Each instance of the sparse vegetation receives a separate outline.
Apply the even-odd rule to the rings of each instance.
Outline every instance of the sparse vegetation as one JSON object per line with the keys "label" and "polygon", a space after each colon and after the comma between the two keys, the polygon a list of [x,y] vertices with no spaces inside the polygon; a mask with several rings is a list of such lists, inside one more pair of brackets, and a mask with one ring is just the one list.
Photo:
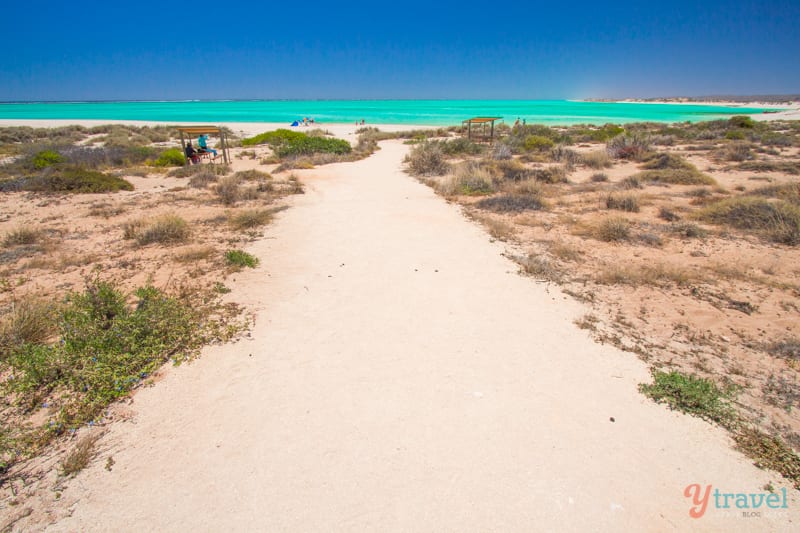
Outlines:
{"label": "sparse vegetation", "polygon": [[629,240],[631,236],[631,230],[629,220],[619,217],[611,217],[603,220],[598,226],[595,231],[595,235],[598,239],[609,242],[619,242]]}
{"label": "sparse vegetation", "polygon": [[166,150],[160,153],[158,157],[153,161],[153,165],[157,167],[163,167],[184,166],[185,162],[184,154],[178,149],[175,148]]}
{"label": "sparse vegetation", "polygon": [[611,209],[620,210],[628,212],[639,212],[640,209],[638,197],[630,194],[609,194],[605,200],[605,205],[607,209]]}
{"label": "sparse vegetation", "polygon": [[422,142],[413,147],[406,158],[405,162],[411,174],[417,176],[439,176],[445,174],[449,167],[445,159],[445,156],[439,143],[429,142]]}
{"label": "sparse vegetation", "polygon": [[273,212],[275,211],[268,209],[248,209],[234,213],[230,218],[230,224],[234,229],[241,230],[255,228],[268,224],[272,220]]}
{"label": "sparse vegetation", "polygon": [[743,196],[741,197],[724,199],[707,206],[699,215],[701,219],[717,224],[723,224],[738,229],[756,231],[764,234],[773,241],[790,245],[800,244],[800,207],[781,200],[770,201],[761,197]]}
{"label": "sparse vegetation", "polygon": [[124,238],[129,239],[134,239],[139,245],[158,244],[178,244],[186,242],[190,235],[191,231],[187,222],[182,218],[176,215],[167,214],[151,219],[139,219],[128,222],[123,225]]}
{"label": "sparse vegetation", "polygon": [[731,393],[721,389],[713,382],[708,379],[675,371],[666,372],[656,370],[652,372],[653,384],[641,384],[639,388],[641,392],[658,403],[665,403],[672,409],[681,411],[728,427],[735,416],[735,412],[731,405]]}
{"label": "sparse vegetation", "polygon": [[519,212],[527,210],[541,210],[544,206],[541,198],[531,195],[508,194],[483,199],[476,203],[477,208],[498,212]]}
{"label": "sparse vegetation", "polygon": [[248,253],[241,250],[230,250],[225,253],[225,259],[229,265],[241,268],[244,267],[255,268],[259,263],[259,259],[256,257]]}

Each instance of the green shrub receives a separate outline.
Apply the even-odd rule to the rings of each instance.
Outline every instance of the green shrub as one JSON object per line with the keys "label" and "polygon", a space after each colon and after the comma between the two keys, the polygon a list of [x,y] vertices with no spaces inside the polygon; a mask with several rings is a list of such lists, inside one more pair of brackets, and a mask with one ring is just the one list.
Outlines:
{"label": "green shrub", "polygon": [[270,144],[277,156],[283,158],[292,156],[309,155],[317,153],[331,153],[340,155],[349,153],[353,150],[347,141],[319,136],[309,136],[304,133],[283,129],[279,129],[272,132],[267,132],[242,140],[242,146],[251,146],[259,144]]}
{"label": "green shrub", "polygon": [[554,147],[555,145],[554,141],[550,138],[538,135],[528,135],[524,141],[523,146],[526,151],[531,151],[544,152]]}
{"label": "green shrub", "polygon": [[179,149],[173,148],[161,152],[156,160],[152,164],[158,167],[177,167],[185,165],[185,158],[183,153]]}
{"label": "green shrub", "polygon": [[756,126],[756,122],[750,117],[746,115],[737,115],[732,117],[728,120],[728,124],[730,127],[751,129]]}
{"label": "green shrub", "polygon": [[57,152],[50,150],[46,150],[36,153],[32,159],[33,166],[37,169],[41,169],[60,163],[64,162],[64,157]]}
{"label": "green shrub", "polygon": [[115,176],[111,176],[98,171],[75,167],[52,167],[40,176],[29,178],[24,181],[23,189],[34,192],[96,193],[109,192],[116,192],[120,190],[133,191],[133,185],[124,179]]}
{"label": "green shrub", "polygon": [[732,140],[744,140],[745,138],[745,133],[739,130],[730,130],[732,131],[728,131],[725,135],[725,139]]}
{"label": "green shrub", "polygon": [[230,266],[255,268],[259,263],[259,259],[256,257],[248,253],[241,250],[230,250],[225,253],[225,259]]}
{"label": "green shrub", "polygon": [[89,284],[83,293],[70,293],[63,305],[50,307],[48,311],[36,311],[33,331],[16,335],[6,335],[10,328],[4,322],[1,365],[4,379],[0,386],[3,394],[14,398],[14,406],[8,405],[23,420],[27,420],[31,408],[40,406],[44,399],[55,402],[43,425],[38,427],[25,426],[5,417],[0,427],[0,453],[5,459],[35,452],[56,436],[94,420],[114,400],[124,396],[168,360],[181,361],[195,354],[201,345],[216,339],[225,340],[237,332],[235,324],[224,327],[220,319],[211,314],[221,309],[200,298],[172,297],[151,286],[140,288],[135,292],[136,304],[127,306],[128,297],[110,283],[96,281]]}
{"label": "green shrub", "polygon": [[652,372],[654,384],[640,384],[639,388],[641,392],[658,403],[665,403],[672,409],[676,410],[728,426],[735,416],[728,394],[718,388],[716,384],[710,380],[692,375],[686,375],[677,371],[665,372],[656,370]]}

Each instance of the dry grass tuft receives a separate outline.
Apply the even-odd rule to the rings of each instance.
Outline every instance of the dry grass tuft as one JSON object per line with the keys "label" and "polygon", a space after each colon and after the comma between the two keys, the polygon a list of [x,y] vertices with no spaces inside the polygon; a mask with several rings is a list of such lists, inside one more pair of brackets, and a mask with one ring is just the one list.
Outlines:
{"label": "dry grass tuft", "polygon": [[737,229],[752,230],[765,234],[769,239],[783,244],[794,245],[800,244],[800,207],[781,200],[771,201],[758,197],[744,196],[733,198],[723,199],[708,206],[700,212],[699,217],[704,220],[717,224],[723,224]]}
{"label": "dry grass tuft", "polygon": [[593,233],[596,238],[608,242],[620,242],[629,240],[631,237],[631,227],[630,223],[627,219],[620,217],[611,217],[603,220],[595,229]]}
{"label": "dry grass tuft", "polygon": [[99,432],[93,432],[80,440],[70,453],[64,459],[61,464],[61,474],[64,476],[70,476],[78,473],[86,467],[95,454],[95,446],[101,435]]}
{"label": "dry grass tuft", "polygon": [[599,150],[597,151],[589,152],[581,156],[581,160],[583,164],[590,168],[600,170],[598,169],[609,168],[612,166],[612,161],[606,150]]}
{"label": "dry grass tuft", "polygon": [[44,231],[25,225],[24,226],[20,226],[8,232],[2,242],[3,246],[8,247],[20,245],[31,245],[39,243],[44,237]]}
{"label": "dry grass tuft", "polygon": [[179,262],[186,263],[192,263],[204,260],[207,260],[217,255],[217,250],[212,246],[198,246],[182,250],[175,255],[175,259]]}
{"label": "dry grass tuft", "polygon": [[270,209],[248,209],[246,210],[240,211],[230,216],[229,221],[230,224],[234,229],[239,230],[249,229],[259,227],[268,224],[272,219],[274,211]]}
{"label": "dry grass tuft", "polygon": [[664,287],[673,284],[682,286],[696,279],[695,275],[684,269],[664,264],[657,263],[637,266],[615,265],[605,267],[598,272],[595,278],[596,283],[607,285],[622,285],[639,286],[643,285]]}
{"label": "dry grass tuft", "polygon": [[182,218],[176,215],[164,215],[153,219],[142,219],[126,222],[123,226],[123,235],[125,239],[134,239],[140,245],[145,245],[154,243],[163,244],[179,244],[187,241],[191,232],[188,223]]}
{"label": "dry grass tuft", "polygon": [[611,209],[620,210],[628,212],[639,212],[640,208],[639,204],[639,200],[637,196],[629,194],[609,194],[605,200],[605,205],[607,209]]}
{"label": "dry grass tuft", "polygon": [[530,210],[540,210],[544,208],[544,204],[539,197],[531,195],[505,194],[503,195],[490,197],[481,200],[475,204],[478,208],[496,212],[500,212],[504,213],[511,212],[520,212]]}

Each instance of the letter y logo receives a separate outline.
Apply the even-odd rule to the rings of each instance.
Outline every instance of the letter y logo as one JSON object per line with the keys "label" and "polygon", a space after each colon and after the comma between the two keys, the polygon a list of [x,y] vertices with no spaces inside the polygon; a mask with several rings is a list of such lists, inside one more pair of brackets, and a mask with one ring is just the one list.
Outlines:
{"label": "letter y logo", "polygon": [[693,518],[701,518],[706,512],[711,490],[711,485],[706,485],[704,493],[701,493],[701,486],[698,484],[689,484],[684,491],[684,496],[692,499],[693,506],[689,511],[689,515]]}

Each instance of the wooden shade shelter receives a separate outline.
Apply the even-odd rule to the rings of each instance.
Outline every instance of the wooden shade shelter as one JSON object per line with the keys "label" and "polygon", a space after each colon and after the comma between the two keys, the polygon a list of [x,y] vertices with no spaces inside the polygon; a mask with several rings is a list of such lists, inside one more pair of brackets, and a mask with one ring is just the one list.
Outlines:
{"label": "wooden shade shelter", "polygon": [[[462,129],[466,124],[468,137],[471,140],[473,136],[472,125],[475,124],[481,126],[481,131],[475,133],[477,139],[486,140],[490,142],[493,140],[494,130],[494,123],[497,121],[502,119],[502,117],[475,117],[470,119],[462,121]],[[487,124],[490,125],[490,131],[487,136],[486,129]]]}
{"label": "wooden shade shelter", "polygon": [[190,142],[193,136],[194,137],[204,134],[210,134],[217,135],[221,140],[220,149],[224,164],[229,164],[231,160],[228,149],[225,132],[222,128],[211,126],[186,126],[176,128],[180,133],[182,148],[187,165],[189,162],[185,154],[186,140],[183,135],[186,134]]}

